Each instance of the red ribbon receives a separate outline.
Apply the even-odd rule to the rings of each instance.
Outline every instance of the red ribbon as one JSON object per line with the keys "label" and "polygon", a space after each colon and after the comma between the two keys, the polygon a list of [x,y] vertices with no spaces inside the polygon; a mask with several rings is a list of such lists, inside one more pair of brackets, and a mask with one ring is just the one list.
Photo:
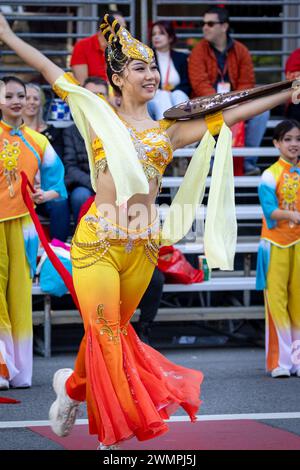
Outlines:
{"label": "red ribbon", "polygon": [[[80,311],[79,305],[76,293],[74,287],[72,277],[68,270],[64,266],[51,248],[46,237],[41,224],[35,211],[32,200],[27,190],[27,185],[33,194],[35,191],[30,183],[26,174],[22,170],[21,172],[22,182],[21,187],[23,199],[28,209],[42,244],[51,262],[62,278],[66,285],[78,310]],[[0,397],[0,404],[17,404],[21,401],[6,397]]]}
{"label": "red ribbon", "polygon": [[0,404],[15,404],[22,403],[18,400],[6,397],[0,397]]}
{"label": "red ribbon", "polygon": [[21,187],[23,199],[28,209],[38,234],[40,240],[50,260],[54,267],[60,275],[65,283],[74,302],[79,312],[81,313],[71,274],[69,272],[61,262],[50,246],[48,241],[46,237],[41,224],[35,211],[33,203],[27,188],[28,187],[33,194],[35,191],[28,179],[27,175],[22,171],[21,172],[22,182]]}

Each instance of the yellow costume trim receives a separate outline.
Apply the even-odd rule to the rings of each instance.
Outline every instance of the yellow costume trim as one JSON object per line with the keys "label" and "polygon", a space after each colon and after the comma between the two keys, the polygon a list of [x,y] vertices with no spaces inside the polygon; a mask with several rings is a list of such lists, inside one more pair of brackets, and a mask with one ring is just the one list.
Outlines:
{"label": "yellow costume trim", "polygon": [[[106,14],[103,19],[100,28],[107,42],[107,56],[113,71],[120,72],[126,65],[129,59],[141,60],[149,64],[152,60],[154,56],[153,50],[132,36],[127,29],[120,25],[116,19],[113,16]],[[113,63],[119,63],[119,69],[115,71]]]}
{"label": "yellow costume trim", "polygon": [[20,155],[21,151],[19,147],[20,143],[17,141],[10,143],[7,139],[3,139],[3,149],[0,153],[0,160],[3,160],[4,173],[7,183],[10,197],[13,197],[15,194],[14,187],[13,183],[18,181],[19,177],[17,170],[18,164],[18,159]]}
{"label": "yellow costume trim", "polygon": [[119,40],[122,46],[122,52],[128,57],[132,59],[141,60],[147,63],[151,62],[154,56],[153,50],[146,45],[131,36],[131,34],[123,27],[121,27],[118,33]]}
{"label": "yellow costume trim", "polygon": [[[68,93],[66,90],[64,90],[59,86],[55,82],[53,85],[53,90],[61,99],[66,100]],[[80,81],[76,80],[72,73],[68,72],[66,72],[63,76],[68,82],[73,84],[76,85],[80,85]]]}
{"label": "yellow costume trim", "polygon": [[223,116],[221,111],[219,111],[219,112],[205,116],[205,121],[208,129],[210,133],[214,136],[220,134],[221,129],[223,124],[224,124]]}
{"label": "yellow costume trim", "polygon": [[[173,157],[173,153],[169,137],[164,132],[176,121],[166,120],[163,119],[158,121],[159,127],[148,128],[143,131],[139,131],[134,127],[121,118],[129,131],[138,155],[139,160],[143,167],[146,177],[148,181],[154,178],[157,178],[160,185],[164,173],[167,166],[171,161]],[[92,143],[97,175],[98,178],[99,171],[105,172],[107,165],[106,157],[102,142],[99,138],[95,138]]]}
{"label": "yellow costume trim", "polygon": [[116,335],[115,336],[113,330],[108,324],[108,322],[104,315],[104,304],[99,304],[97,308],[97,317],[96,324],[100,324],[103,326],[101,326],[99,331],[100,335],[104,335],[106,333],[111,341],[113,341],[116,345],[119,341],[119,332],[120,334],[119,328]]}

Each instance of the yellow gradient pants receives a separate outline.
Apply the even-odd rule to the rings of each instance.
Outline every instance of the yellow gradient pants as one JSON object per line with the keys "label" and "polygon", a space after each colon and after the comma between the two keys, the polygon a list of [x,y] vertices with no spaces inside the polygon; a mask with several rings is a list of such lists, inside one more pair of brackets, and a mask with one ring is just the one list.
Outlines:
{"label": "yellow gradient pants", "polygon": [[300,243],[287,248],[280,248],[272,244],[269,268],[267,276],[267,288],[265,292],[266,335],[266,366],[267,370],[272,370],[277,367],[281,367],[294,372],[300,367],[300,361],[296,360],[295,349],[300,339]]}
{"label": "yellow gradient pants", "polygon": [[[30,277],[30,271],[26,256],[23,235],[21,218],[0,222],[0,349],[1,359],[5,365],[8,371],[10,384],[15,387],[30,386],[32,378],[32,308],[31,293],[32,281]],[[2,366],[2,372],[6,369]]]}
{"label": "yellow gradient pants", "polygon": [[136,436],[138,440],[148,440],[164,433],[169,429],[165,421],[179,406],[183,407],[193,422],[200,404],[200,385],[203,377],[201,372],[185,368],[172,363],[151,347],[141,342],[129,322],[141,299],[151,279],[158,255],[159,222],[157,218],[152,224],[137,230],[130,230],[115,224],[101,215],[93,204],[86,215],[81,220],[73,239],[71,253],[74,284],[83,317],[85,332],[76,361],[74,371],[66,383],[67,394],[73,399],[87,402],[90,434],[97,434],[100,442],[109,445]]}

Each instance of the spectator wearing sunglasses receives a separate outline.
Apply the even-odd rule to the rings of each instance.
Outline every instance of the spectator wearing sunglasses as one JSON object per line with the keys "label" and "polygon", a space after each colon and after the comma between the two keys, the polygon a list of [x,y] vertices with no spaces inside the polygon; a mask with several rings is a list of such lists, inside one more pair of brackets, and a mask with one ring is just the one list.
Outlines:
{"label": "spectator wearing sunglasses", "polygon": [[[189,70],[189,77],[193,92],[193,96],[206,96],[218,93],[222,93],[247,89],[255,86],[255,79],[253,63],[249,51],[246,46],[238,41],[232,39],[229,33],[229,16],[226,8],[216,7],[212,7],[207,10],[203,17],[203,23],[202,25],[204,38],[197,44],[191,53],[188,66]],[[246,147],[259,147],[261,143],[266,127],[269,116],[269,111],[258,115],[246,122],[246,128],[245,143]],[[244,170],[246,175],[256,175],[260,174],[260,170],[256,165],[258,157],[246,157],[244,160]]]}

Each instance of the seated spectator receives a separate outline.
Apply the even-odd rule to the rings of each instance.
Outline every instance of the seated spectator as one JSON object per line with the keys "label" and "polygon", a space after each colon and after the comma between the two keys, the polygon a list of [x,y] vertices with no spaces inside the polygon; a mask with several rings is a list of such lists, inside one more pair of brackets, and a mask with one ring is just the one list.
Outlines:
{"label": "seated spectator", "polygon": [[23,118],[27,126],[45,135],[46,136],[58,155],[62,157],[63,151],[63,140],[62,129],[48,124],[44,120],[44,107],[46,100],[45,95],[42,89],[39,85],[32,83],[28,83],[26,86],[26,97],[27,95],[26,105],[24,109]]}
{"label": "seated spectator", "polygon": [[[43,119],[43,106],[45,102],[45,97],[41,88],[37,84],[30,83],[26,85],[26,104],[22,116],[26,125],[32,129],[44,135],[51,144],[59,157],[62,157],[63,151],[63,144],[62,129],[56,127],[52,125],[48,125]],[[49,201],[36,207],[36,213],[50,218],[50,239],[56,238],[62,241],[66,241],[69,233],[70,221],[69,207],[67,199],[62,199],[58,201]],[[40,177],[38,172],[35,179],[35,190],[43,189],[43,184],[41,185]]]}
{"label": "seated spectator", "polygon": [[140,302],[139,307],[141,313],[138,321],[135,326],[135,328],[141,340],[147,344],[149,344],[151,340],[151,329],[153,325],[154,318],[156,317],[161,300],[163,291],[163,287],[165,279],[164,274],[155,266],[152,277],[147,289],[144,294]]}
{"label": "seated spectator", "polygon": [[154,50],[156,61],[161,77],[160,87],[157,91],[155,97],[149,102],[148,107],[149,112],[152,117],[157,120],[163,118],[163,114],[167,109],[188,99],[191,90],[188,77],[187,54],[173,50],[176,39],[176,35],[170,21],[158,21],[152,25],[151,34],[152,46]]}
{"label": "seated spectator", "polygon": [[[291,80],[300,79],[300,47],[299,49],[294,50],[288,58],[286,63],[285,68],[286,79]],[[285,111],[285,116],[290,119],[294,119],[300,122],[300,110],[298,105],[291,102],[287,104]]]}
{"label": "seated spectator", "polygon": [[[77,80],[83,85],[84,81],[89,77],[94,76],[107,80],[105,60],[105,56],[104,52],[106,47],[106,41],[100,30],[97,33],[89,37],[78,40],[74,47],[71,58],[71,63],[72,71]],[[121,12],[112,12],[113,16],[118,20],[120,24],[125,26],[125,21]]]}
{"label": "seated spectator", "polygon": [[38,238],[27,208],[22,197],[21,187],[22,183],[21,172],[26,173],[29,183],[33,184],[36,171],[40,171],[43,182],[44,189],[32,194],[33,201],[37,204],[46,204],[51,200],[56,200],[56,204],[67,195],[64,183],[64,169],[62,163],[46,137],[24,125],[22,116],[26,101],[26,90],[25,85],[17,76],[2,77],[0,93],[1,97],[0,104],[0,132],[1,136],[0,171],[0,389],[31,387],[32,380],[32,344],[33,340],[32,327],[32,278],[35,274],[38,245]]}
{"label": "seated spectator", "polygon": [[[75,124],[74,124],[64,130],[63,134],[64,140],[64,150],[63,157],[65,168],[65,180],[69,194],[69,197],[71,208],[75,222],[77,224],[80,208],[87,199],[94,194],[90,180],[90,174],[88,157],[84,141]],[[83,86],[92,92],[97,94],[101,94],[107,97],[108,93],[108,86],[105,81],[98,77],[88,77],[85,81]]]}
{"label": "seated spectator", "polygon": [[[191,53],[188,64],[190,82],[193,90],[193,96],[204,96],[232,91],[242,90],[254,87],[255,83],[254,69],[251,57],[249,51],[246,46],[239,42],[232,39],[229,33],[229,17],[226,9],[219,7],[212,7],[207,10],[203,18],[203,31],[204,39],[200,40]],[[252,118],[246,122],[246,128],[245,143],[246,147],[259,147],[261,143],[267,124],[269,116],[269,110]],[[256,165],[258,157],[246,157],[244,160],[244,170],[246,175],[255,175],[260,174],[260,170]]]}

